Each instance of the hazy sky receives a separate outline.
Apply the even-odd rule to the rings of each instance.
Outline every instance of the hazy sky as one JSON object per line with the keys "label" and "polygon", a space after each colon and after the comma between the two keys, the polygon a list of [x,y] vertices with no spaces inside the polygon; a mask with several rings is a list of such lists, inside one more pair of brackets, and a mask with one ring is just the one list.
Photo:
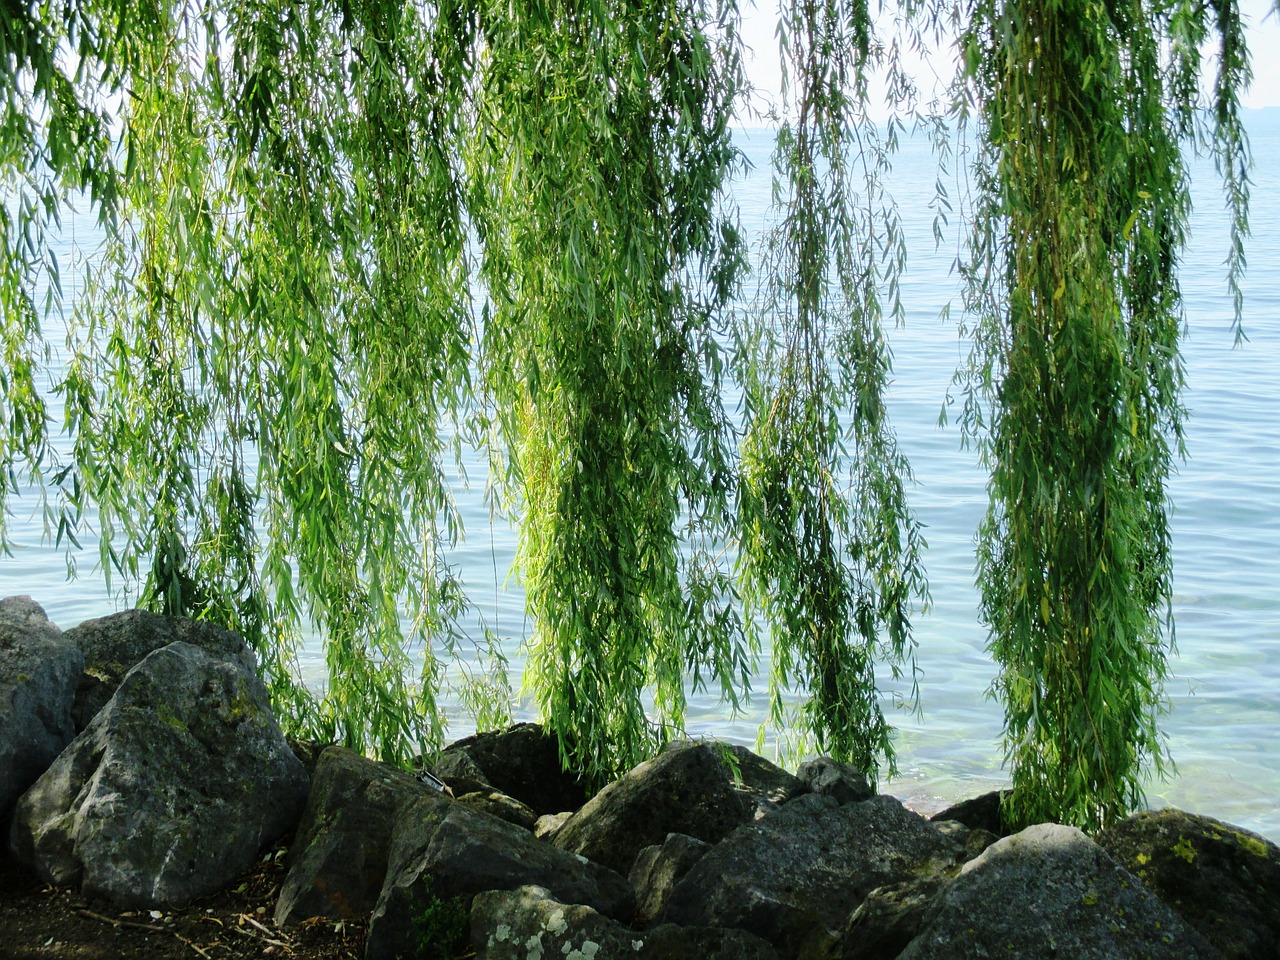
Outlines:
{"label": "hazy sky", "polygon": [[[1273,0],[1239,0],[1247,27],[1249,48],[1251,52],[1254,80],[1244,99],[1245,106],[1252,108],[1280,106],[1280,15],[1270,12]],[[748,70],[752,83],[762,95],[759,99],[777,96],[779,85],[778,46],[775,34],[777,4],[771,0],[753,0],[743,2],[744,40],[748,50]],[[916,58],[913,73],[924,94],[935,85],[932,74],[942,74],[938,85],[950,78],[951,70],[949,51],[947,55],[934,60],[933,64]],[[877,108],[882,95],[872,94]]]}

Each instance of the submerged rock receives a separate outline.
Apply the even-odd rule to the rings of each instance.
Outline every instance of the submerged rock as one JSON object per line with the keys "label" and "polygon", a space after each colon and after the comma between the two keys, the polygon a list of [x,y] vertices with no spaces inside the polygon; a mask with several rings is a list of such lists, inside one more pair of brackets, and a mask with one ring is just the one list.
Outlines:
{"label": "submerged rock", "polygon": [[1030,960],[1067,957],[1078,960],[1220,960],[1220,954],[1117,862],[1076,828],[1044,823],[998,841],[970,863],[935,897],[922,930],[899,956],[899,960],[961,960],[1002,957]]}
{"label": "submerged rock", "polygon": [[186,643],[173,643],[149,655],[126,675],[111,701],[18,802],[11,837],[18,858],[50,882],[79,886],[84,892],[129,907],[172,907],[218,890],[253,864],[262,848],[295,826],[306,798],[309,778],[284,739],[270,709],[266,688],[240,661],[227,661]]}
{"label": "submerged rock", "polygon": [[43,608],[29,597],[17,596],[0,600],[0,829],[5,825],[16,801],[47,769],[76,734],[72,713],[76,689],[83,669],[82,651],[48,619]]}
{"label": "submerged rock", "polygon": [[1151,891],[1231,960],[1267,960],[1280,956],[1280,847],[1260,836],[1210,818],[1172,809],[1139,813],[1098,834],[1097,843],[1143,881]]}

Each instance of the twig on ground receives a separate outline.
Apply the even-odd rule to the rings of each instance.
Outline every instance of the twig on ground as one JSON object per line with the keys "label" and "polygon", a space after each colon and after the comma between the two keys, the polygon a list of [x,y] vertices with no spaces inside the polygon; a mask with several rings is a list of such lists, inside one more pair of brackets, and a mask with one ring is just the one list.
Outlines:
{"label": "twig on ground", "polygon": [[114,926],[120,926],[134,928],[151,932],[168,933],[190,947],[207,960],[212,960],[209,954],[200,946],[174,930],[167,929],[163,926],[124,919],[109,917],[84,908],[78,908],[75,912],[81,916]]}
{"label": "twig on ground", "polygon": [[262,932],[261,934],[246,930],[241,927],[231,927],[243,935],[252,937],[275,946],[281,947],[287,950],[291,950],[292,944],[273,937],[273,932],[251,916],[246,914],[239,914],[238,919],[252,925]]}

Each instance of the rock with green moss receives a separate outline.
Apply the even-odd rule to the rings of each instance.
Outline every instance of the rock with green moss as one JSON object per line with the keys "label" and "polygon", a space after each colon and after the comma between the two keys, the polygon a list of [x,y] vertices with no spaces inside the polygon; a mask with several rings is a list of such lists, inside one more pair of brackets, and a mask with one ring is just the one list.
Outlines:
{"label": "rock with green moss", "polygon": [[1140,878],[1150,890],[1200,932],[1230,960],[1272,960],[1280,956],[1280,847],[1257,835],[1206,816],[1170,809],[1136,814],[1100,834],[1096,842]]}
{"label": "rock with green moss", "polygon": [[164,616],[140,609],[132,609],[104,617],[88,620],[66,632],[66,637],[77,645],[84,655],[84,673],[76,693],[74,713],[77,731],[83,730],[110,699],[126,674],[149,654],[174,642],[184,642],[201,648],[221,659],[239,662],[250,674],[257,671],[256,657],[240,636],[214,624],[185,618]]}
{"label": "rock with green moss", "polygon": [[777,960],[777,953],[766,941],[740,930],[717,928],[693,928],[665,925],[638,932],[586,906],[558,902],[545,887],[527,886],[516,890],[481,894],[475,898],[470,915],[471,942],[476,960],[676,960]]}
{"label": "rock with green moss", "polygon": [[1043,823],[1001,840],[967,863],[933,900],[920,933],[899,956],[899,960],[1036,960],[1058,958],[1084,960],[1221,960],[1221,954],[1107,853],[1076,828]]}
{"label": "rock with green moss", "polygon": [[634,912],[634,894],[627,880],[609,869],[534,838],[530,831],[437,794],[419,800],[399,814],[390,847],[386,880],[370,920],[365,960],[381,960],[445,954],[420,951],[423,912],[440,910],[436,905],[462,899],[468,904],[478,894],[493,890],[512,890],[527,885],[545,886],[558,901],[582,904],[616,920],[629,922]]}
{"label": "rock with green moss", "polygon": [[126,675],[109,703],[17,803],[11,837],[17,857],[49,882],[79,886],[83,892],[128,907],[172,907],[216,891],[253,865],[261,849],[296,825],[310,786],[304,767],[290,750],[271,712],[266,688],[240,661],[222,659],[187,643],[172,643],[150,654]]}
{"label": "rock with green moss", "polygon": [[817,943],[812,952],[814,960],[894,960],[919,933],[933,900],[949,879],[945,874],[935,874],[884,886],[871,891],[838,932]]}
{"label": "rock with green moss", "polygon": [[839,762],[829,757],[820,757],[803,762],[797,770],[797,777],[808,790],[816,794],[829,796],[840,804],[863,802],[873,796],[875,792],[864,774],[851,766]]}
{"label": "rock with green moss", "polygon": [[42,607],[28,596],[16,596],[0,600],[0,828],[5,824],[18,797],[49,767],[75,734],[71,708],[83,666],[81,651],[47,617]]}
{"label": "rock with green moss", "polygon": [[636,892],[637,906],[636,924],[645,926],[662,915],[673,890],[699,859],[712,849],[711,845],[687,835],[672,833],[661,843],[644,848],[637,857],[628,877]]}
{"label": "rock with green moss", "polygon": [[738,828],[696,862],[671,893],[662,919],[684,925],[742,928],[770,941],[786,957],[808,956],[812,945],[840,929],[852,912],[875,887],[952,870],[962,861],[962,850],[924,819],[905,809],[899,801],[887,795],[842,805],[830,796],[811,794],[798,797],[763,819]]}
{"label": "rock with green moss", "polygon": [[533,833],[539,818],[533,810],[519,801],[497,790],[479,790],[455,796],[458,802],[523,828]]}
{"label": "rock with green moss", "polygon": [[[799,777],[788,772],[743,746],[719,741],[707,741],[718,751],[729,765],[735,790],[746,798],[749,804],[761,815],[809,791],[809,786]],[[667,750],[676,749],[692,741],[677,741],[668,746]]]}

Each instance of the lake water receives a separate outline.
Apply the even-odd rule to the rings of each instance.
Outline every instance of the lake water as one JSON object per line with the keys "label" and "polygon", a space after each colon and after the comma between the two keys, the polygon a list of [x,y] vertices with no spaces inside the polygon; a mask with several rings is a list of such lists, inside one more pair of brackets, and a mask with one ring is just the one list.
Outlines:
{"label": "lake water", "polygon": [[[1177,647],[1167,688],[1171,710],[1163,725],[1179,774],[1169,782],[1148,785],[1149,801],[1217,816],[1280,841],[1280,429],[1280,198],[1280,108],[1247,115],[1256,160],[1245,294],[1247,344],[1234,349],[1222,261],[1228,248],[1227,223],[1211,162],[1195,164],[1196,213],[1181,275],[1189,328],[1183,344],[1188,380],[1188,458],[1172,481]],[[929,206],[936,169],[926,142],[906,142],[890,182],[902,214],[911,257],[902,291],[907,323],[890,334],[895,366],[890,398],[893,421],[917,477],[910,501],[925,526],[932,611],[916,620],[923,717],[897,714],[900,775],[881,787],[925,809],[1003,785],[1000,706],[984,696],[995,673],[977,617],[973,537],[986,505],[984,477],[973,452],[962,449],[958,427],[936,425],[952,375],[967,351],[953,324],[941,322],[938,314],[959,289],[950,269],[955,247],[935,251]],[[14,500],[10,533],[15,556],[0,560],[0,595],[31,593],[64,629],[119,606],[91,571],[96,551],[91,544],[81,560],[81,579],[67,584],[65,556],[41,542],[42,526],[29,501]],[[483,471],[478,462],[468,469],[474,488],[458,492],[468,538],[454,555],[478,608],[509,643],[513,667],[519,665],[519,639],[527,629],[519,588],[504,588],[515,541],[511,528],[491,521],[482,497]],[[740,140],[756,169],[734,187],[746,228],[760,230],[769,199],[771,135],[766,131],[747,131]],[[689,731],[754,744],[764,704],[732,719],[712,697],[691,703]],[[312,645],[303,658],[303,670],[312,678],[323,676],[322,653]],[[92,230],[73,218],[66,244],[82,243]],[[450,728],[458,737],[471,730],[460,715]]]}

